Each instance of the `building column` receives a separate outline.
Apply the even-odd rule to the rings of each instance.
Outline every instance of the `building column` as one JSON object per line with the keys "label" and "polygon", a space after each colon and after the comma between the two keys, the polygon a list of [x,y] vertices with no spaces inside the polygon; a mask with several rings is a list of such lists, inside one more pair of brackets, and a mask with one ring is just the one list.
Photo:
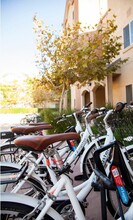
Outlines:
{"label": "building column", "polygon": [[112,75],[108,75],[105,80],[105,102],[111,104],[113,103],[113,95],[112,80]]}
{"label": "building column", "polygon": [[95,94],[92,89],[91,91],[90,89],[90,101],[92,102],[91,107],[91,109],[94,109],[95,107]]}

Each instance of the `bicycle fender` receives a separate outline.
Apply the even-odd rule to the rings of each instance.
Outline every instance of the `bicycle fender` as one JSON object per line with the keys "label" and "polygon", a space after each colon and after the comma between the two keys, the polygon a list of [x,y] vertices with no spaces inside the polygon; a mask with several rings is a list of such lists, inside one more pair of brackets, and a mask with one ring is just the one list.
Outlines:
{"label": "bicycle fender", "polygon": [[29,196],[24,195],[22,194],[18,194],[7,192],[2,192],[1,195],[1,203],[4,202],[15,202],[25,204],[29,206],[35,207],[36,205],[37,207],[38,201],[38,200]]}
{"label": "bicycle fender", "polygon": [[10,171],[12,169],[16,170],[14,169],[19,170],[20,170],[22,166],[22,165],[10,162],[0,162],[0,165],[1,169],[5,167],[6,168],[8,168],[6,169]]}
{"label": "bicycle fender", "polygon": [[[37,206],[38,206],[39,201],[36,199],[32,197],[20,194],[10,193],[3,192],[5,193],[1,193],[1,205],[3,201],[4,202],[11,202],[15,203],[14,202],[27,205],[28,206],[35,208]],[[47,214],[53,218],[53,219],[58,220],[64,220],[62,216],[55,210],[54,210],[51,206],[47,212]]]}

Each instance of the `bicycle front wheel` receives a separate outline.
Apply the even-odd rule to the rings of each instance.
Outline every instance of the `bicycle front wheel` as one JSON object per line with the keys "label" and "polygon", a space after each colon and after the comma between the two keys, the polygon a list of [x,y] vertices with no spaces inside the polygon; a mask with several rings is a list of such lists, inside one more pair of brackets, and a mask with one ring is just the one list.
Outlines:
{"label": "bicycle front wheel", "polygon": [[[94,162],[93,155],[95,151],[97,148],[96,144],[93,144],[90,149],[89,148],[84,158],[83,163],[83,173],[84,179],[88,179],[92,173],[93,171],[94,165],[95,167]],[[98,144],[99,146],[103,146],[104,142],[105,142],[105,138],[104,138],[100,140],[99,139]]]}

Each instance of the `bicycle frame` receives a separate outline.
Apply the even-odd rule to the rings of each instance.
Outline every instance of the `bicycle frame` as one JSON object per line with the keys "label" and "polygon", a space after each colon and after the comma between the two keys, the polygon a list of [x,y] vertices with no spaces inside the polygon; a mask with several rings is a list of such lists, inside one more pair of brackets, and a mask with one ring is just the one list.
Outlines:
{"label": "bicycle frame", "polygon": [[[63,195],[63,192],[65,193],[65,191],[62,191],[62,190],[65,186],[66,190],[66,195],[68,196],[70,200],[76,214],[77,217],[78,215],[78,219],[85,219],[84,215],[78,202],[78,201],[82,200],[80,196],[82,195],[83,197],[83,192],[84,191],[85,193],[87,188],[89,188],[88,185],[89,182],[92,183],[93,179],[95,176],[95,174],[93,172],[91,176],[89,179],[89,180],[82,184],[81,183],[82,187],[83,191],[82,191],[82,189],[76,197],[76,195],[72,186],[70,180],[67,176],[63,174],[60,176],[60,180],[48,191],[44,197],[35,208],[34,211],[38,209],[40,210],[39,206],[40,207],[42,207],[42,209],[36,220],[41,220],[44,215],[47,214],[50,208],[54,202],[56,198],[57,198],[61,198],[62,201],[66,197],[60,197],[60,195]],[[126,216],[130,216],[131,218],[131,212],[133,205],[131,205],[127,214],[126,212]],[[18,195],[14,197],[15,199],[19,200],[19,195]],[[32,198],[30,198],[30,202],[34,201],[34,199]],[[79,190],[79,187],[76,188]],[[63,218],[59,218],[57,219],[61,219]],[[10,198],[9,199],[8,201],[10,201]],[[43,205],[44,203],[45,205],[45,206]],[[53,218],[56,219],[56,217]],[[9,196],[10,197],[10,193]],[[27,201],[26,202],[27,204]]]}
{"label": "bicycle frame", "polygon": [[73,208],[76,214],[77,219],[81,220],[85,220],[85,217],[81,208],[78,201],[74,191],[71,183],[69,177],[65,176],[67,175],[62,174],[59,181],[49,190],[47,195],[43,197],[44,202],[46,197],[47,198],[45,207],[43,209],[39,215],[36,219],[37,220],[41,220],[44,215],[51,206],[53,204],[54,200],[54,198],[58,197],[59,194],[64,187],[66,188],[67,194],[71,202]]}
{"label": "bicycle frame", "polygon": [[[76,216],[78,220],[85,220],[85,217],[79,203],[70,180],[69,177],[63,174],[60,177],[60,178],[56,184],[48,191],[47,191],[45,196],[44,196],[42,200],[39,201],[39,204],[37,204],[34,210],[34,212],[39,209],[39,211],[41,206],[42,208],[42,209],[40,213],[37,217],[36,220],[41,220],[48,212],[52,205],[55,201],[62,189],[65,188],[69,199],[75,212]],[[30,196],[31,201],[30,201],[32,205],[32,199],[33,199],[33,204],[35,203],[35,199],[32,198]],[[57,220],[60,219],[64,219],[62,218],[57,218]],[[56,219],[55,217],[54,215],[54,219]],[[26,218],[28,216],[27,214]],[[25,198],[26,199],[27,195]],[[23,219],[25,219],[24,217]],[[10,194],[9,195],[10,197]],[[9,200],[10,202],[10,199]]]}
{"label": "bicycle frame", "polygon": [[[103,138],[106,137],[105,141],[105,145],[106,145],[114,141],[114,138],[113,133],[111,129],[106,122],[106,121],[108,117],[113,111],[114,110],[110,110],[106,116],[105,116],[104,120],[107,132],[107,135],[102,137],[99,137],[95,139],[89,144],[88,143],[88,137],[90,134],[90,132],[92,136],[90,125],[89,126],[87,122],[86,125],[86,129],[80,142],[77,148],[72,154],[66,161],[64,164],[65,165],[72,164],[80,153],[83,148],[85,148],[85,150],[82,156],[81,155],[80,168],[82,173],[82,166],[84,159],[85,156],[89,149],[94,145],[97,147],[95,148],[99,148],[99,146],[97,142]],[[46,162],[43,154],[39,154],[42,156],[36,161],[36,165],[32,167],[31,172],[28,173],[28,176],[32,174],[33,174],[34,171],[36,166],[39,166],[39,162],[43,159],[44,163],[46,166],[50,176],[53,183],[54,185],[57,181],[57,178],[55,172],[48,166]],[[91,185],[91,182],[92,178],[93,180],[93,174],[90,178],[90,180],[88,180],[78,186],[74,188],[75,192],[84,188],[86,184],[89,185]],[[101,156],[103,164],[105,164],[107,161],[110,150],[110,149],[102,153]],[[133,177],[133,172],[130,166],[129,165],[127,160],[125,156],[125,151],[126,150],[122,149],[123,155],[124,158],[127,166],[130,171],[130,173]],[[79,198],[80,201],[82,201],[90,191],[93,188],[90,186],[90,188],[91,189],[87,190],[88,189],[82,190],[86,193],[82,195],[82,191],[79,195],[81,195],[81,199]],[[60,150],[60,155],[63,156],[68,149],[67,145],[66,147]],[[17,192],[17,189],[15,190],[16,186],[14,189],[14,192]],[[24,157],[21,162],[22,162],[26,159]],[[19,189],[21,188],[19,187],[17,188]],[[22,181],[23,183],[25,182],[23,181]],[[132,146],[131,147],[132,149]]]}
{"label": "bicycle frame", "polygon": [[[83,202],[84,200],[88,195],[92,189],[92,182],[96,180],[96,176],[94,172],[92,172],[92,173],[88,180],[85,181],[77,186],[74,187],[75,194],[77,192],[78,192],[77,197],[80,202]],[[133,148],[133,146],[128,146],[130,147],[126,149],[124,148],[119,149],[121,150],[122,155],[124,155],[124,160],[128,170],[131,171],[131,175],[133,174],[132,171],[132,170],[125,156],[126,151],[132,148]],[[102,160],[102,156],[105,160],[105,157],[107,162],[108,156],[108,155],[106,151],[105,151],[100,158],[101,158],[101,162]],[[110,168],[110,163],[107,163],[106,171],[108,175],[109,174]],[[65,196],[66,195],[66,191],[62,191],[60,195],[61,197],[59,198],[60,200],[62,196]],[[54,171],[50,169],[51,174],[53,171],[53,175],[55,175]]]}
{"label": "bicycle frame", "polygon": [[[44,191],[45,192],[46,192],[47,186],[43,180],[38,176],[40,175],[34,174],[34,172],[35,168],[39,165],[40,161],[42,161],[43,158],[44,160],[44,156],[45,155],[41,154],[37,161],[34,162],[31,167],[27,172],[27,174],[25,178],[15,186],[13,190],[11,192],[15,193],[18,192],[26,181],[31,176],[37,180],[40,184]],[[78,200],[81,202],[85,199],[92,189],[91,183],[96,179],[96,174],[95,176],[94,171],[89,178],[89,179],[82,183],[77,186],[74,187],[74,189],[75,193],[79,192],[77,195]],[[131,176],[133,177],[133,172],[125,156],[126,151],[131,149],[133,146],[129,146],[127,149],[123,148],[121,148],[121,152],[123,156],[124,160],[129,171]],[[55,184],[59,181],[57,181],[57,177],[54,171],[46,165],[49,173],[54,184]],[[105,157],[107,162],[108,156],[105,150],[104,154],[102,154],[101,161],[103,156],[104,160],[105,159]],[[66,191],[62,191],[60,194],[59,200],[62,197],[66,196]],[[110,163],[109,162],[106,168],[107,174],[109,171]],[[17,164],[16,167],[17,169]]]}

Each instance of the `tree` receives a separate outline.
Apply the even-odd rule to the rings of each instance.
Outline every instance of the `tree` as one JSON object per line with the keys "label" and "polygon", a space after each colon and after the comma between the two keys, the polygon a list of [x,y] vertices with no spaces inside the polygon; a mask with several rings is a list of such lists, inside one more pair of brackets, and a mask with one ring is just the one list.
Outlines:
{"label": "tree", "polygon": [[32,81],[30,77],[26,77],[26,79],[20,80],[12,80],[8,82],[8,80],[6,83],[6,81],[0,84],[0,104],[2,107],[6,107],[27,106],[32,106]]}
{"label": "tree", "polygon": [[42,77],[42,81],[46,86],[52,90],[61,94],[60,103],[60,111],[62,108],[63,97],[65,93],[70,87],[70,85],[76,83],[74,82],[79,82],[80,85],[84,85],[88,82],[95,80],[99,81],[104,79],[108,74],[111,74],[119,68],[122,63],[127,61],[125,60],[120,60],[112,65],[111,64],[116,57],[118,56],[121,49],[120,36],[115,36],[114,34],[117,28],[117,25],[115,25],[115,15],[112,20],[108,20],[104,23],[96,24],[90,32],[90,26],[82,27],[81,23],[77,23],[76,25],[71,28],[69,27],[63,31],[62,35],[57,35],[57,33],[51,30],[46,26],[44,27],[43,21],[38,19],[34,16],[34,29],[36,36],[37,48],[39,52],[37,57],[37,61],[40,71]]}
{"label": "tree", "polygon": [[57,94],[55,94],[55,92],[49,88],[47,88],[47,87],[44,83],[42,79],[40,80],[36,78],[35,77],[33,81],[32,79],[32,94],[34,105],[39,104],[39,106],[44,107],[47,101],[48,102],[57,102],[58,99],[59,101],[59,95]]}
{"label": "tree", "polygon": [[8,106],[8,107],[16,105],[16,104],[18,101],[18,93],[19,95],[18,91],[17,82],[14,80],[12,83],[8,84],[3,83],[0,85],[1,89],[1,100],[0,102],[1,106]]}

